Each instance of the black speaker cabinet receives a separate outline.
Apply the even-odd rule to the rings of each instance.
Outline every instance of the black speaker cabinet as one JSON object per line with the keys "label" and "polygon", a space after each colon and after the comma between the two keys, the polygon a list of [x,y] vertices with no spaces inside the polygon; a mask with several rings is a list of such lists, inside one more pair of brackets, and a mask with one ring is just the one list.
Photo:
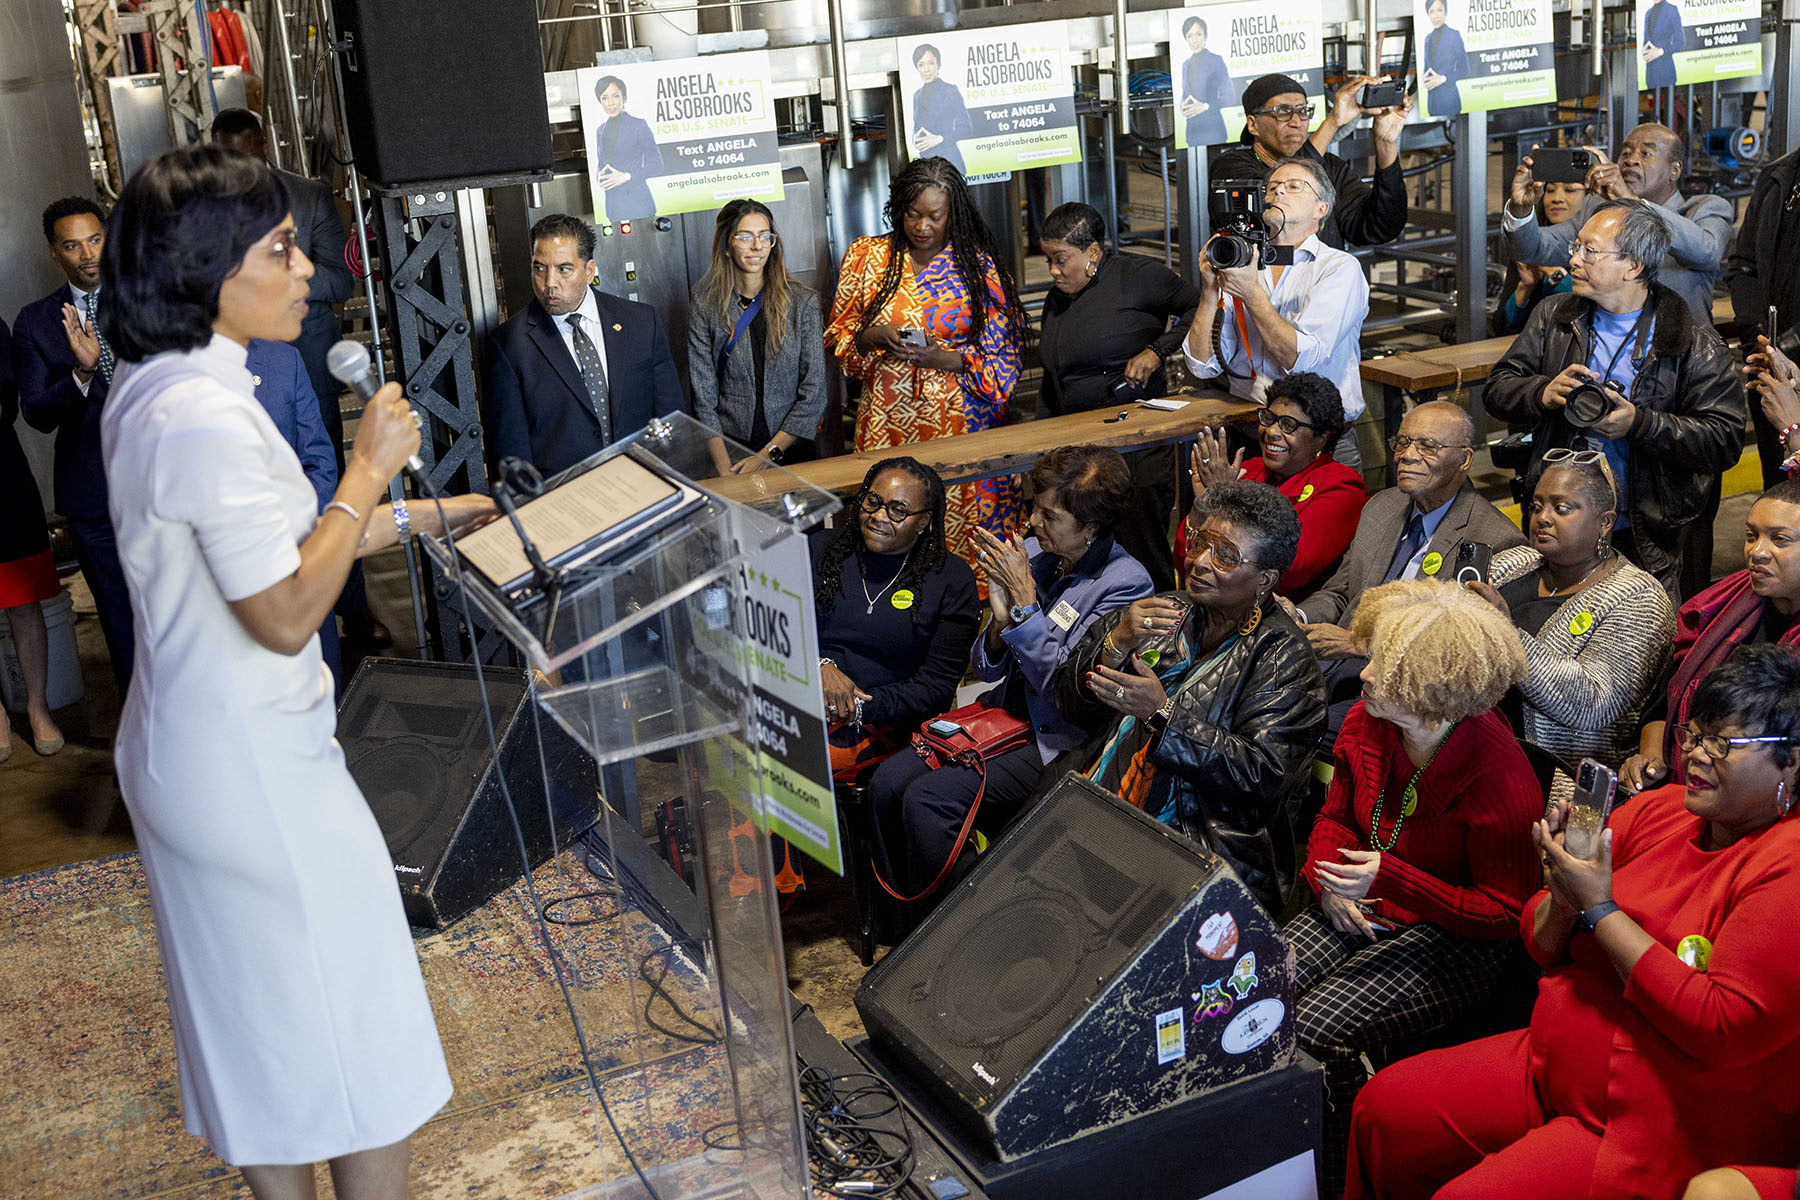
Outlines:
{"label": "black speaker cabinet", "polygon": [[549,169],[553,157],[535,0],[332,0],[339,38],[349,43],[343,62],[347,126],[356,163],[366,177],[383,185],[518,174]]}
{"label": "black speaker cabinet", "polygon": [[490,666],[483,670],[500,753],[497,764],[490,748],[473,666],[370,657],[356,670],[339,708],[338,738],[350,769],[385,834],[409,920],[419,928],[443,929],[523,876],[522,860],[499,780],[504,774],[534,866],[544,861],[553,849],[551,807],[558,837],[567,842],[593,822],[599,812],[594,760],[547,715],[534,712],[523,671]]}
{"label": "black speaker cabinet", "polygon": [[1270,916],[1221,859],[1082,778],[1071,775],[1016,823],[918,929],[865,977],[855,999],[870,1038],[884,1057],[910,1070],[927,1090],[1006,1162],[1285,1066],[1294,1059],[1293,970],[1289,949]]}

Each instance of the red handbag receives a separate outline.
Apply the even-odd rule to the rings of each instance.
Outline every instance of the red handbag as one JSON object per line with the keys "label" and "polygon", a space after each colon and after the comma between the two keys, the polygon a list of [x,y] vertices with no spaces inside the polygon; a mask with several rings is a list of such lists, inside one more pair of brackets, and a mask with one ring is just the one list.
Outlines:
{"label": "red handbag", "polygon": [[933,770],[946,765],[961,766],[978,772],[980,784],[949,855],[932,882],[914,896],[905,896],[882,877],[877,866],[873,876],[885,892],[896,900],[909,903],[928,898],[944,883],[972,833],[986,785],[986,761],[1026,744],[1033,734],[1030,722],[1001,708],[974,703],[927,721],[911,737],[913,749]]}

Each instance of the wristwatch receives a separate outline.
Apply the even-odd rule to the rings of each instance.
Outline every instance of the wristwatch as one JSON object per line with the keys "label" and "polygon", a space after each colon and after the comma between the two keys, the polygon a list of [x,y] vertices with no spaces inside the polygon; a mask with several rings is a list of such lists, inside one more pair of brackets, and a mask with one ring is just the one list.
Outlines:
{"label": "wristwatch", "polygon": [[1620,911],[1620,906],[1608,899],[1579,913],[1577,923],[1585,932],[1594,933],[1601,920],[1615,912]]}
{"label": "wristwatch", "polygon": [[777,464],[783,464],[785,457],[785,451],[780,447],[772,444],[764,448],[762,455],[771,462]]}
{"label": "wristwatch", "polygon": [[1038,611],[1039,606],[1035,601],[1025,605],[1012,605],[1009,610],[1010,619],[1012,624],[1017,625],[1023,623],[1029,616]]}
{"label": "wristwatch", "polygon": [[1165,702],[1146,722],[1148,726],[1154,734],[1161,735],[1166,729],[1172,717],[1175,703],[1174,698],[1170,697]]}

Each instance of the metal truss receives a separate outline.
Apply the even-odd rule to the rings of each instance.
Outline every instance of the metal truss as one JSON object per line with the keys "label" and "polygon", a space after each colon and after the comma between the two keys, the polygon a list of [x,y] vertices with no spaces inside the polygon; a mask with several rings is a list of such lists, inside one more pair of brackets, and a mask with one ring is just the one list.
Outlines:
{"label": "metal truss", "polygon": [[158,49],[158,62],[169,107],[172,144],[177,148],[204,142],[218,107],[212,93],[208,35],[191,0],[144,0],[140,9]]}

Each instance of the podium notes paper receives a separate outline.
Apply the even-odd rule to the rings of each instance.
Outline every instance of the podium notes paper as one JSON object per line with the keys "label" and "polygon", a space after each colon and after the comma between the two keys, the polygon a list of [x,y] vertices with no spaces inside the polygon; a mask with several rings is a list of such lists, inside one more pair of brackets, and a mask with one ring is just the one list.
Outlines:
{"label": "podium notes paper", "polygon": [[[601,538],[663,504],[677,494],[677,488],[631,458],[621,455],[518,507],[520,523],[547,563],[578,547]],[[468,561],[497,586],[504,587],[530,573],[531,567],[517,533],[503,517],[457,540],[456,545]]]}

